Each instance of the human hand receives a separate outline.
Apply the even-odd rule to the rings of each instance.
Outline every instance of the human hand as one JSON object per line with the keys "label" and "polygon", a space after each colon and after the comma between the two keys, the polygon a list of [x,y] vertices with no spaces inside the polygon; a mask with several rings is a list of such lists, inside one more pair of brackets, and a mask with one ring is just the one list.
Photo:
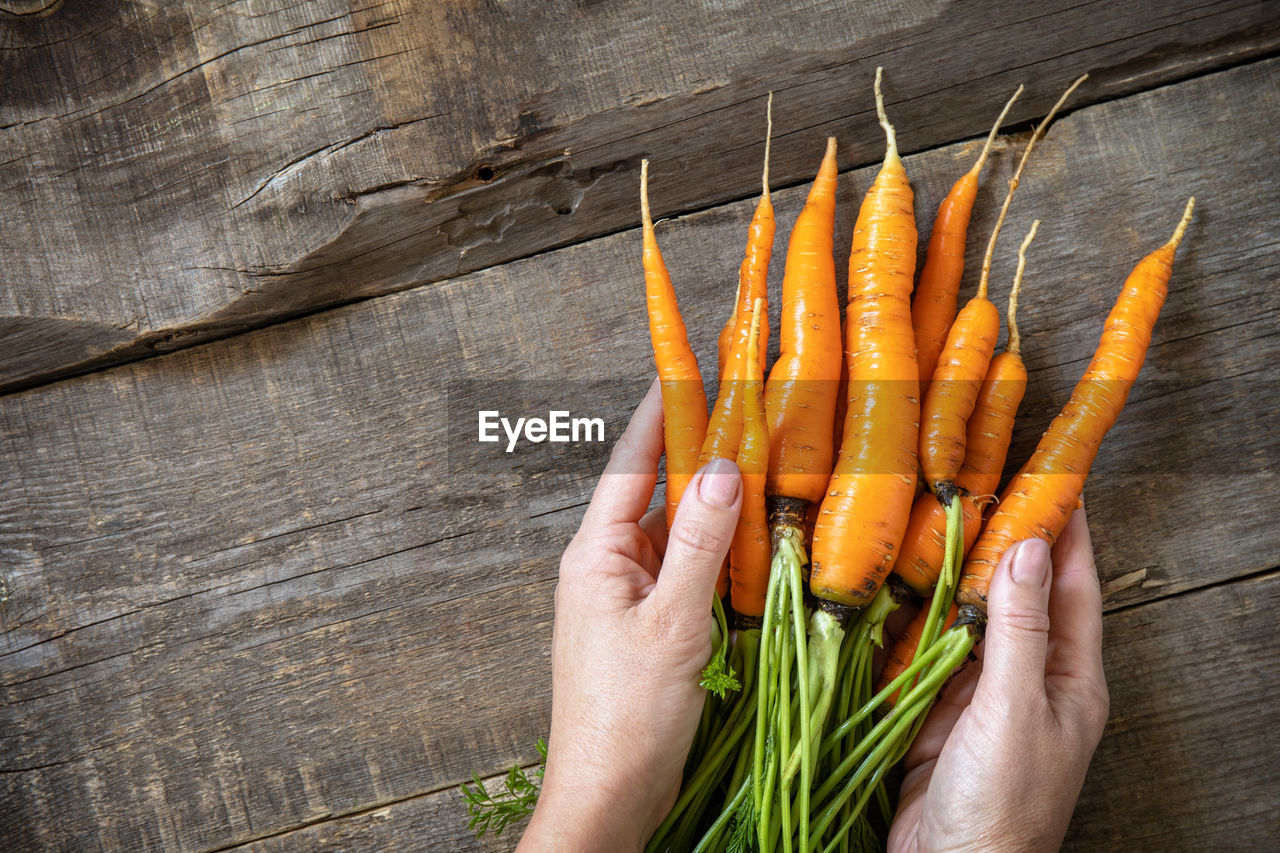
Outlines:
{"label": "human hand", "polygon": [[731,541],[741,502],[741,479],[734,463],[715,459],[692,478],[667,538],[662,508],[645,514],[653,494],[663,442],[661,397],[655,381],[616,446],[579,529],[562,557],[556,597],[552,654],[553,706],[547,765],[537,807],[518,850],[640,850],[673,804],[706,695],[698,678],[712,651],[712,602],[717,577]]}
{"label": "human hand", "polygon": [[970,663],[946,688],[906,756],[898,810],[889,835],[889,851],[925,851],[965,849],[1035,851],[1057,850],[1064,838],[1090,759],[1101,737],[1109,711],[1101,657],[1101,596],[1085,514],[1077,509],[1052,551],[1040,540],[1021,541],[1003,557],[991,582],[984,654],[980,663]]}

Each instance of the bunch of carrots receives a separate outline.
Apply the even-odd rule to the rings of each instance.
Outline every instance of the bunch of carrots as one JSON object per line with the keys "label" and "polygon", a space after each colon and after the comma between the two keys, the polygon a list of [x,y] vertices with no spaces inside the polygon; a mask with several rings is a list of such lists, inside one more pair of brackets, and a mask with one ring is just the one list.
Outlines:
{"label": "bunch of carrots", "polygon": [[[724,850],[840,851],[877,849],[892,812],[884,776],[904,755],[942,686],[983,636],[988,585],[1001,555],[1021,538],[1055,541],[1079,503],[1086,477],[1104,435],[1115,422],[1142,365],[1195,199],[1190,199],[1171,239],[1136,265],[1108,316],[1093,360],[1022,469],[999,491],[1015,419],[1027,382],[1015,312],[1035,222],[1022,242],[1008,299],[1006,350],[996,355],[1002,315],[989,297],[989,272],[1000,229],[1035,145],[1083,76],[1072,84],[1034,132],[1018,164],[986,247],[976,295],[957,311],[968,229],[983,166],[1020,86],[1000,113],[975,163],[953,186],[937,211],[922,270],[916,276],[917,238],[912,191],[884,105],[878,68],[873,92],[887,147],[882,165],[860,208],[848,258],[848,297],[842,319],[837,293],[833,241],[837,171],[835,138],[828,139],[820,167],[788,241],[781,298],[779,356],[771,368],[766,361],[769,320],[767,275],[776,230],[769,189],[767,136],[762,195],[751,221],[733,309],[718,342],[719,393],[708,414],[701,370],[691,347],[649,212],[647,160],[640,175],[644,270],[650,333],[663,396],[668,524],[694,472],[714,456],[736,460],[743,479],[742,512],[715,598],[716,648],[702,678],[709,694],[676,804],[647,846],[649,851]],[[891,649],[877,680],[874,665],[888,615],[912,598],[924,600],[917,615]]]}

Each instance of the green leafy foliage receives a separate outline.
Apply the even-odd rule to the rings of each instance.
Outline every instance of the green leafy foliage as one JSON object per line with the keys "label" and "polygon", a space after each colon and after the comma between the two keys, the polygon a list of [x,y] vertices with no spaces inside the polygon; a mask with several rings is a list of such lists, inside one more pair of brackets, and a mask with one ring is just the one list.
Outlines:
{"label": "green leafy foliage", "polygon": [[734,818],[734,825],[726,847],[726,853],[748,853],[753,849],[756,839],[754,812],[753,804],[751,798],[745,798],[737,809]]}
{"label": "green leafy foliage", "polygon": [[728,692],[741,690],[741,686],[732,667],[728,661],[729,635],[726,616],[718,596],[713,598],[713,612],[715,619],[713,649],[710,661],[701,673],[699,685],[723,700]]}
{"label": "green leafy foliage", "polygon": [[726,661],[721,654],[716,653],[701,673],[699,685],[716,696],[723,700],[728,692],[740,690],[741,686],[732,667]]}
{"label": "green leafy foliage", "polygon": [[474,774],[472,783],[462,782],[461,791],[467,802],[468,826],[479,839],[489,832],[499,836],[511,823],[521,820],[533,811],[539,795],[545,769],[547,746],[545,740],[539,739],[537,746],[542,761],[530,771],[518,766],[511,766],[499,790],[491,795],[478,774]]}

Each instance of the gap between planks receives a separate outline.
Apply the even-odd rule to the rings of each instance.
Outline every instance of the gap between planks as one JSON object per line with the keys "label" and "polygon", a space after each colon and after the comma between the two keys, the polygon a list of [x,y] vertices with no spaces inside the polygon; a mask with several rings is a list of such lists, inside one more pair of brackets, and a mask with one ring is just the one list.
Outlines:
{"label": "gap between planks", "polygon": [[[435,285],[484,271],[528,260],[576,246],[639,230],[639,224],[602,231],[585,238],[556,243],[538,250],[521,254],[459,274],[426,280],[381,292],[328,304],[316,309],[287,313],[259,323],[223,332],[194,332],[191,343],[168,346],[162,351],[143,352],[62,374],[51,379],[12,383],[0,390],[0,399],[13,395],[82,377],[106,372],[118,367],[165,356],[211,344],[392,295]],[[1151,87],[1096,100],[1060,110],[1055,121],[1060,121],[1073,114],[1117,101],[1139,96],[1245,66],[1263,63],[1280,57],[1280,50],[1272,50],[1225,63],[1215,67],[1172,76]],[[741,195],[707,204],[692,206],[671,211],[662,219],[673,220],[742,202],[756,195]],[[959,144],[986,139],[987,130],[977,134],[954,138],[909,151],[903,156],[915,156]],[[1027,132],[1041,120],[1041,116],[1009,125],[999,135],[1007,137]],[[808,184],[808,178],[771,186],[771,191],[781,192]],[[841,177],[879,162],[870,160],[849,165],[838,172]],[[181,330],[174,330],[182,340]]]}

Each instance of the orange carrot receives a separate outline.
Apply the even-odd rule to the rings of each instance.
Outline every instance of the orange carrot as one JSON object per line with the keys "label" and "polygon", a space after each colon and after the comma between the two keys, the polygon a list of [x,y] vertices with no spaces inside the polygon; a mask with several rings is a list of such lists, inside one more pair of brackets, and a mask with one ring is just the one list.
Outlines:
{"label": "orange carrot", "polygon": [[[930,608],[930,600],[926,598],[920,610],[908,625],[902,635],[898,637],[891,649],[873,693],[878,693],[904,672],[911,663],[914,658],[928,619]],[[953,604],[949,610],[944,627],[950,627],[959,613]],[[886,707],[892,707],[896,701],[900,692],[901,688],[892,693],[886,701]]]}
{"label": "orange carrot", "polygon": [[[836,390],[836,398],[835,415],[833,421],[832,446],[838,451],[843,445],[844,430],[848,407],[848,391],[849,387],[848,360],[847,355],[841,359],[840,374]],[[845,341],[847,337],[847,322],[842,320],[841,327],[841,342]],[[810,515],[816,523],[816,508]]]}
{"label": "orange carrot", "polygon": [[[698,462],[699,468],[717,457],[734,460],[738,451],[743,425],[742,397],[747,373],[748,362],[756,361],[749,352],[749,339],[734,339],[731,347],[726,371],[720,382],[718,395],[712,410]],[[746,319],[750,332],[751,313],[744,313],[740,316]]]}
{"label": "orange carrot", "polygon": [[733,301],[733,308],[717,338],[717,375],[722,378],[728,366],[730,344],[737,324],[738,314],[738,307],[741,297],[742,290],[740,282]]}
{"label": "orange carrot", "polygon": [[717,344],[720,369],[718,374],[723,377],[726,371],[731,343],[734,338],[746,338],[750,325],[750,315],[757,299],[764,300],[764,315],[766,320],[761,329],[758,359],[762,375],[766,372],[766,357],[769,336],[767,284],[767,277],[775,231],[775,222],[769,186],[769,163],[772,124],[771,113],[773,95],[770,91],[767,103],[767,130],[764,167],[762,177],[762,195],[750,224],[745,256],[739,271],[739,280],[733,313],[722,329]]}
{"label": "orange carrot", "polygon": [[[963,554],[972,548],[980,531],[983,505],[993,500],[1008,452],[1016,413],[1026,388],[1027,374],[1020,355],[1020,338],[1016,323],[1017,300],[1025,267],[1025,251],[1037,231],[1037,220],[1020,247],[1018,265],[1010,295],[1008,312],[1009,342],[1006,350],[993,358],[978,394],[974,411],[968,422],[965,460],[955,480],[962,504],[963,524]],[[946,511],[935,495],[926,492],[918,497],[912,511],[901,551],[892,572],[919,595],[927,597],[937,580],[943,563],[945,548]]]}
{"label": "orange carrot", "polygon": [[1088,77],[1084,74],[1067,89],[1034,132],[1019,162],[987,245],[977,294],[961,311],[950,331],[922,404],[920,439],[921,464],[926,480],[946,507],[954,490],[954,481],[965,456],[966,424],[975,404],[978,391],[991,359],[999,332],[999,312],[987,297],[991,261],[997,239],[1022,173],[1036,144],[1068,97]]}
{"label": "orange carrot", "polygon": [[957,181],[939,207],[935,219],[923,267],[912,303],[912,321],[917,350],[918,375],[922,392],[927,389],[956,313],[958,291],[963,274],[967,231],[979,184],[979,177],[1001,124],[1023,87],[1019,86],[1002,110],[991,130],[978,158],[969,171]]}
{"label": "orange carrot", "polygon": [[837,171],[835,138],[830,138],[817,176],[791,233],[784,273],[779,357],[769,374],[765,389],[766,410],[770,428],[770,465],[768,494],[810,502],[821,499],[831,470],[833,450],[831,442],[835,403],[834,390],[840,374],[841,349],[839,312],[832,252]]}
{"label": "orange carrot", "polygon": [[[734,611],[741,616],[758,621],[764,614],[770,568],[771,550],[765,496],[768,462],[769,440],[762,391],[762,374],[757,360],[748,358],[742,413],[743,427],[737,462],[742,478],[742,506],[731,549],[731,602]],[[748,352],[757,350],[764,317],[764,299],[755,301],[749,334]]]}
{"label": "orange carrot", "polygon": [[849,386],[843,445],[815,527],[810,585],[812,593],[822,599],[858,608],[870,602],[888,573],[903,537],[914,494],[917,467],[918,377],[909,303],[916,256],[916,235],[912,192],[898,154],[894,130],[886,118],[880,86],[881,72],[877,68],[876,89],[877,112],[888,141],[883,166],[863,201],[854,230],[848,277],[847,350]]}
{"label": "orange carrot", "polygon": [[[992,359],[978,396],[979,403],[970,419],[967,430],[965,458],[957,478],[957,485],[981,504],[992,500],[1004,468],[1011,439],[1016,413],[1026,390],[1028,377],[1021,355],[1021,342],[1016,316],[1026,262],[1026,250],[1036,235],[1040,221],[1035,220],[1019,248],[1017,266],[1007,308],[1008,341],[1005,350]],[[967,538],[966,542],[972,547],[973,539]]]}
{"label": "orange carrot", "polygon": [[1107,318],[1097,351],[1066,405],[1044,433],[1035,452],[988,523],[965,564],[956,599],[979,619],[985,612],[988,586],[1001,555],[1015,542],[1034,537],[1053,543],[1078,504],[1086,476],[1104,435],[1115,422],[1140,371],[1155,322],[1166,296],[1175,252],[1184,235],[1195,205],[1191,198],[1171,239],[1137,264]]}
{"label": "orange carrot", "polygon": [[673,520],[678,503],[697,468],[698,456],[706,434],[708,419],[704,389],[696,358],[690,346],[670,277],[658,246],[650,213],[647,187],[648,161],[642,159],[641,198],[643,229],[643,262],[651,339],[662,392],[664,417],[664,436],[666,460],[666,516],[668,527]]}

